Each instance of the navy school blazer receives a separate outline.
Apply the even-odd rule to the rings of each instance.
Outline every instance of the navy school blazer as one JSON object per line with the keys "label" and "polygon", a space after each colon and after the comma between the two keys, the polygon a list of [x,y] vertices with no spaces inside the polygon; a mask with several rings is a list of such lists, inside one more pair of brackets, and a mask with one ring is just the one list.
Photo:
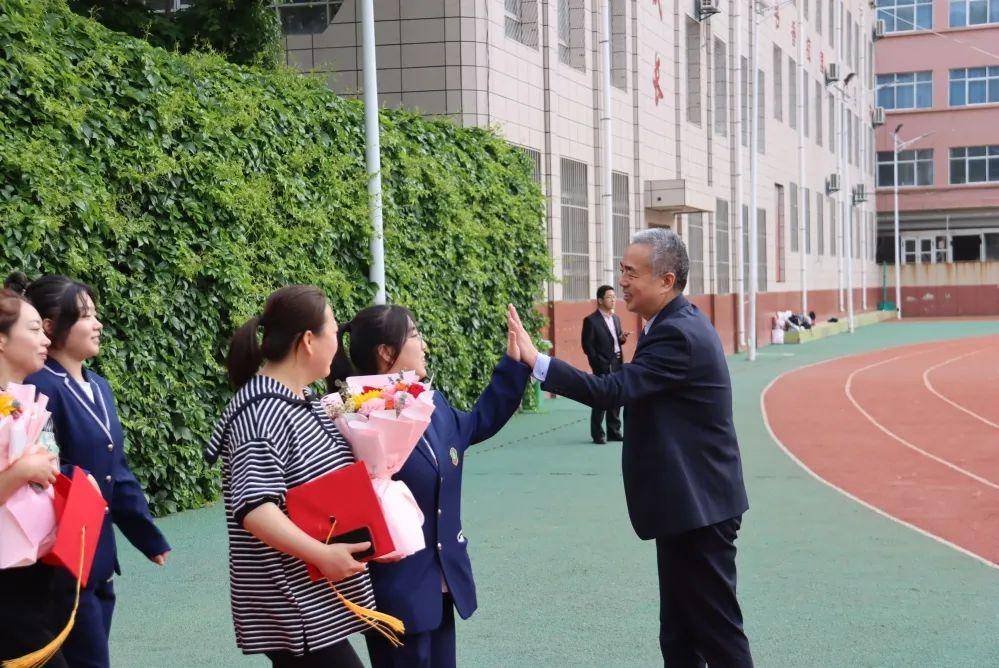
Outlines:
{"label": "navy school blazer", "polygon": [[748,508],[739,448],[734,426],[730,375],[720,339],[711,322],[680,294],[660,312],[640,339],[631,363],[624,364],[621,370],[604,376],[589,375],[553,358],[541,388],[594,407],[613,408],[624,405],[623,476],[629,515],[637,535],[644,540],[672,535],[717,523],[743,514]]}
{"label": "navy school blazer", "polygon": [[435,393],[435,409],[425,435],[395,478],[405,483],[412,492],[425,518],[423,528],[426,548],[397,562],[391,563],[370,562],[369,566],[378,608],[403,620],[408,634],[426,632],[439,627],[442,619],[442,575],[453,598],[459,615],[466,620],[478,606],[468,549],[468,540],[463,533],[460,512],[462,474],[465,451],[469,446],[488,439],[498,432],[518,409],[531,372],[527,366],[504,355],[494,370],[491,380],[469,413],[454,408],[440,392]]}
{"label": "navy school blazer", "polygon": [[49,398],[48,409],[51,413],[61,464],[65,467],[78,466],[96,478],[108,506],[89,582],[90,587],[110,579],[113,573],[120,573],[112,522],[117,525],[130,542],[149,558],[171,550],[166,539],[155,525],[142,488],[129,468],[124,454],[124,436],[113,395],[107,381],[95,372],[85,369],[84,378],[90,383],[94,393],[93,402],[58,362],[50,358],[43,369],[24,380]]}

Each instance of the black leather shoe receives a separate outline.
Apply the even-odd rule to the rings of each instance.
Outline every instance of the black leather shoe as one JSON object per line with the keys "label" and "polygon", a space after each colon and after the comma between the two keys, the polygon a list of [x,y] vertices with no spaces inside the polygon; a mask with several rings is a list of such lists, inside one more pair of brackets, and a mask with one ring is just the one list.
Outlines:
{"label": "black leather shoe", "polygon": [[594,439],[593,443],[598,444],[606,444],[607,442],[606,438],[600,438]]}
{"label": "black leather shoe", "polygon": [[623,436],[619,435],[610,435],[608,438],[609,441],[615,441],[619,442],[623,441]]}

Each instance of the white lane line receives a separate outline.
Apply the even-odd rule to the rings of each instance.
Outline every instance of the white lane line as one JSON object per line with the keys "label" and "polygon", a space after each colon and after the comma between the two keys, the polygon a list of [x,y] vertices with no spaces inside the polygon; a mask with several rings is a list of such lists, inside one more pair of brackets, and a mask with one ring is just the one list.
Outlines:
{"label": "white lane line", "polygon": [[876,427],[884,433],[903,445],[918,453],[982,484],[999,491],[999,484],[977,475],[951,462],[914,445],[886,427],[865,410],[854,397],[851,390],[854,377],[858,374],[863,372],[905,357],[909,357],[913,355],[900,355],[879,362],[873,363],[855,370],[847,377],[844,388],[847,397],[857,410],[863,415]]}
{"label": "white lane line", "polygon": [[971,416],[996,429],[999,429],[999,424],[995,423],[981,415],[952,400],[941,393],[934,387],[930,381],[929,376],[931,372],[937,369],[959,360],[981,352],[989,348],[982,348],[963,355],[958,356],[928,368],[923,374],[923,382],[927,389],[936,396],[954,407]]}
{"label": "white lane line", "polygon": [[772,439],[785,454],[802,469],[816,480],[871,511],[891,521],[908,528],[919,534],[953,549],[987,566],[999,570],[999,562],[994,562],[980,555],[891,514],[863,500],[819,475],[793,454],[777,436],[771,426],[765,404],[766,395],[774,385],[786,375],[805,368],[839,360],[856,355],[844,355],[839,357],[807,365],[781,373],[768,384],[761,394],[760,401],[760,406],[764,424]]}

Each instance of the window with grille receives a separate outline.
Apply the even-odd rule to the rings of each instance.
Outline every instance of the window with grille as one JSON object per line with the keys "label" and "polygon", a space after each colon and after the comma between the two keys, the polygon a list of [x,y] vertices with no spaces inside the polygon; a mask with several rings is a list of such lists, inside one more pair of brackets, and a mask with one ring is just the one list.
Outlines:
{"label": "window with grille", "polygon": [[757,259],[758,284],[756,289],[760,292],[765,292],[768,284],[767,270],[768,272],[767,249],[767,219],[765,209],[759,208],[757,211],[757,246],[758,250]]}
{"label": "window with grille", "polygon": [[627,90],[628,71],[627,60],[627,24],[626,4],[625,0],[609,0],[611,12],[611,35],[610,39],[611,53],[611,75],[612,85],[622,90]]}
{"label": "window with grille", "polygon": [[835,256],[839,255],[838,232],[837,228],[838,210],[838,203],[830,196],[830,255]]}
{"label": "window with grille", "polygon": [[835,0],[829,0],[828,11],[827,13],[828,17],[828,32],[827,30],[828,43],[831,47],[835,47],[835,9],[834,4]]}
{"label": "window with grille", "polygon": [[798,190],[798,185],[792,182],[789,186],[790,200],[789,204],[790,208],[790,246],[791,252],[798,252],[800,247],[799,240],[800,236],[799,231],[800,220],[799,215],[800,202]]}
{"label": "window with grille", "polygon": [[584,0],[558,0],[558,10],[557,14],[558,28],[558,43],[559,61],[581,71],[585,71]]}
{"label": "window with grille", "polygon": [[704,249],[703,226],[703,213],[692,213],[685,216],[686,220],[685,239],[689,260],[689,267],[687,289],[689,295],[699,295],[704,293]]}
{"label": "window with grille", "polygon": [[730,241],[731,229],[731,221],[729,215],[729,204],[726,200],[716,199],[715,226],[715,261],[716,293],[721,294],[731,293]]}
{"label": "window with grille", "polygon": [[748,59],[745,57],[741,57],[741,66],[740,70],[741,76],[741,131],[742,135],[741,140],[744,147],[749,147],[749,140],[751,131],[750,124],[750,112],[751,100],[750,79]]}
{"label": "window with grille", "polygon": [[[877,0],[877,19],[884,20],[886,24],[886,30],[891,33],[918,30],[928,30],[932,28],[932,0]],[[952,1],[951,10],[951,20],[953,26],[954,16],[954,4]]]}
{"label": "window with grille", "polygon": [[513,147],[523,152],[529,159],[533,167],[532,177],[535,183],[540,184],[542,181],[541,154],[538,150],[528,147],[517,145],[513,145]]}
{"label": "window with grille", "polygon": [[815,9],[815,19],[814,26],[817,34],[821,35],[823,27],[823,4],[824,0],[816,0]]}
{"label": "window with grille", "polygon": [[584,300],[589,298],[590,275],[589,270],[589,224],[587,164],[562,157],[561,162],[561,211],[563,300]]}
{"label": "window with grille", "polygon": [[341,8],[344,0],[324,0],[312,2],[276,2],[272,5],[278,13],[283,35],[308,35],[321,33],[325,31]]}
{"label": "window with grille", "polygon": [[950,183],[957,184],[994,182],[999,181],[999,145],[991,146],[963,147],[950,149]]}
{"label": "window with grille", "polygon": [[615,273],[619,275],[617,270],[623,257],[623,254],[629,243],[631,234],[630,223],[629,192],[628,188],[629,178],[627,174],[614,172],[612,176],[613,258]]}
{"label": "window with grille", "polygon": [[687,120],[696,125],[700,126],[702,122],[701,58],[701,23],[686,16],[686,49],[687,107]]}
{"label": "window with grille", "polygon": [[786,280],[785,274],[786,268],[786,244],[785,240],[786,236],[785,203],[785,195],[784,186],[780,184],[775,184],[775,198],[776,220],[775,231],[776,253],[776,274],[775,278],[776,282],[782,282]]}
{"label": "window with grille", "polygon": [[837,150],[836,133],[836,126],[835,99],[831,92],[828,95],[828,146],[831,153],[835,154]]}
{"label": "window with grille", "polygon": [[950,27],[959,27],[999,22],[999,3],[994,0],[950,0]]}
{"label": "window with grille", "polygon": [[792,129],[797,129],[798,125],[797,111],[798,99],[798,92],[797,65],[794,59],[788,57],[788,78],[789,86],[788,109],[788,116],[789,124]]}
{"label": "window with grille", "polygon": [[[895,109],[928,108],[932,107],[932,71],[922,71],[920,72],[890,73],[877,75],[876,80],[877,99],[878,105],[890,110]],[[950,104],[954,104],[953,87],[954,73],[953,69],[951,74],[952,84],[952,100]]]}
{"label": "window with grille", "polygon": [[[933,149],[901,150],[898,155],[898,166],[899,186],[925,186],[932,185],[934,180],[933,159]],[[894,187],[894,151],[877,151],[877,187]]]}
{"label": "window with grille", "polygon": [[817,232],[816,236],[817,244],[817,254],[822,256],[825,252],[825,245],[824,202],[824,197],[821,192],[816,191],[816,210]]}
{"label": "window with grille", "polygon": [[820,82],[815,82],[815,138],[817,146],[822,146],[823,142],[823,95],[824,91],[823,86]]}
{"label": "window with grille", "polygon": [[505,36],[532,48],[536,48],[538,44],[538,0],[504,0],[505,6]]}
{"label": "window with grille", "polygon": [[801,73],[801,102],[803,107],[802,112],[802,123],[804,136],[808,138],[810,131],[810,122],[809,85],[808,73],[802,66]]}
{"label": "window with grille", "polygon": [[803,189],[804,211],[804,232],[805,254],[812,254],[811,213],[811,191],[807,188]]}
{"label": "window with grille", "polygon": [[721,136],[727,136],[728,127],[728,73],[727,50],[726,43],[715,37],[714,44],[714,132]]}
{"label": "window with grille", "polygon": [[951,69],[950,74],[949,100],[951,106],[964,106],[999,102],[999,66]]}
{"label": "window with grille", "polygon": [[783,54],[781,49],[776,44],[773,48],[773,108],[774,118],[779,121],[783,121]]}
{"label": "window with grille", "polygon": [[757,130],[757,151],[762,154],[766,152],[766,124],[765,101],[766,92],[765,85],[765,75],[762,69],[757,71],[757,84],[759,88],[758,101]]}

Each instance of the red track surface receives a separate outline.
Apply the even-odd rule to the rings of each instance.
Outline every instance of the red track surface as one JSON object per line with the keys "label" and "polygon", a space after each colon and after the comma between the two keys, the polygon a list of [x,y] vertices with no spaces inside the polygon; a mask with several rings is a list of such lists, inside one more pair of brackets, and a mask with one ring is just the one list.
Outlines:
{"label": "red track surface", "polygon": [[900,347],[832,360],[792,371],[776,379],[762,396],[764,415],[777,440],[808,469],[825,481],[885,513],[995,565],[999,565],[999,335]]}

